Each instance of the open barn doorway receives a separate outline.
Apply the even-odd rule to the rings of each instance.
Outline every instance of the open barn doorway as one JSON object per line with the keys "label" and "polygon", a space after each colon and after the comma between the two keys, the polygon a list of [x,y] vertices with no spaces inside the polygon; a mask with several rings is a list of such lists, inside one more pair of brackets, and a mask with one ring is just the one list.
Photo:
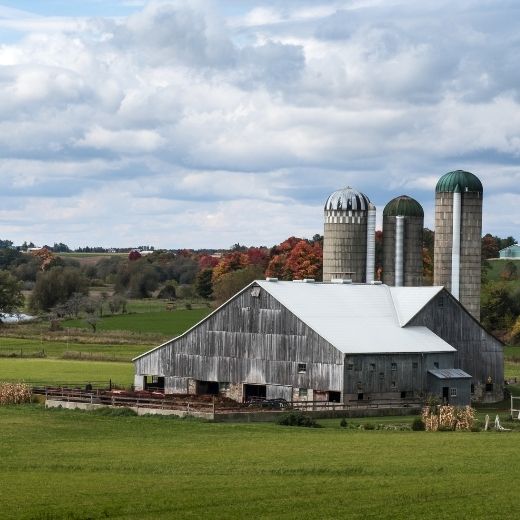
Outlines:
{"label": "open barn doorway", "polygon": [[256,400],[266,400],[266,385],[260,385],[244,384],[244,399],[246,402]]}
{"label": "open barn doorway", "polygon": [[150,391],[160,392],[164,392],[165,384],[165,378],[157,376],[145,376],[144,381],[144,389]]}
{"label": "open barn doorway", "polygon": [[210,381],[197,381],[197,395],[219,395],[219,383]]}

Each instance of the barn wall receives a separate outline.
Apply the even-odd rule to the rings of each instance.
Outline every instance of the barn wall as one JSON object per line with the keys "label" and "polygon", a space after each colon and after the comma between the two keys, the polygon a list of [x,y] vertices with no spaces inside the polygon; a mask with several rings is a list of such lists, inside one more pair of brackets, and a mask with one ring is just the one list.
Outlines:
{"label": "barn wall", "polygon": [[[314,332],[270,295],[260,288],[260,297],[253,297],[249,287],[206,320],[184,335],[143,356],[135,361],[136,374],[195,379],[206,381],[276,385],[327,391],[343,391],[343,354]],[[298,363],[306,363],[306,373],[298,373]]]}
{"label": "barn wall", "polygon": [[[455,368],[460,368],[472,376],[476,399],[493,402],[503,400],[504,365],[502,344],[490,334],[446,291],[441,291],[408,325],[423,325],[427,327],[451,345],[458,350],[455,356]],[[493,384],[493,391],[486,392],[486,384],[490,380]]]}
{"label": "barn wall", "polygon": [[430,354],[383,354],[361,355],[345,355],[344,387],[344,398],[345,402],[358,399],[358,394],[363,393],[363,399],[388,399],[401,398],[401,392],[406,392],[406,397],[421,397],[427,394],[427,371],[436,368],[453,368],[454,358],[454,353]]}

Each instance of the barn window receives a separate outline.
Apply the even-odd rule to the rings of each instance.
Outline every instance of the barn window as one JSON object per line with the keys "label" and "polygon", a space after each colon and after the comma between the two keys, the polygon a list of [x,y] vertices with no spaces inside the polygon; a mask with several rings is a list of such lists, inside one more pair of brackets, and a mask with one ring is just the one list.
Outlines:
{"label": "barn window", "polygon": [[393,371],[397,371],[397,363],[391,363],[391,370]]}
{"label": "barn window", "polygon": [[384,372],[380,372],[379,375],[380,380],[383,380],[384,378]]}
{"label": "barn window", "polygon": [[219,392],[221,392],[228,391],[230,387],[230,383],[228,382],[220,382],[219,385]]}
{"label": "barn window", "polygon": [[347,370],[353,370],[354,366],[352,363],[348,363],[350,364],[347,364]]}
{"label": "barn window", "polygon": [[306,399],[308,395],[308,390],[305,388],[299,388],[299,394],[298,394],[300,399]]}
{"label": "barn window", "polygon": [[435,369],[439,369],[439,362],[434,362],[433,364]]}
{"label": "barn window", "polygon": [[457,395],[457,388],[450,388],[450,396],[452,397],[456,397]]}
{"label": "barn window", "polygon": [[392,381],[391,384],[392,389],[396,389],[397,386],[395,381]]}
{"label": "barn window", "polygon": [[442,296],[440,296],[437,301],[437,304],[438,308],[443,308],[444,306],[444,297]]}
{"label": "barn window", "polygon": [[299,374],[303,374],[307,372],[307,364],[305,363],[298,363],[298,372]]}
{"label": "barn window", "polygon": [[371,371],[375,371],[376,367],[376,364],[374,363],[370,363],[370,369]]}
{"label": "barn window", "polygon": [[260,296],[260,287],[253,287],[251,290],[251,296],[257,298]]}

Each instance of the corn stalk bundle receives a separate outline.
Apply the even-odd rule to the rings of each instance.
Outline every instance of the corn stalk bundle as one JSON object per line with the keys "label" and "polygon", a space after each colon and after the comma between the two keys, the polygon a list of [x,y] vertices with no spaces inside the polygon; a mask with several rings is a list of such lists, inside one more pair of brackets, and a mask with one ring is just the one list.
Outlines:
{"label": "corn stalk bundle", "polygon": [[422,411],[422,419],[425,426],[426,431],[437,431],[439,426],[439,418],[437,410],[439,408],[436,406],[425,406]]}
{"label": "corn stalk bundle", "polygon": [[19,404],[29,402],[31,399],[31,390],[29,386],[23,383],[0,383],[0,405]]}
{"label": "corn stalk bundle", "polygon": [[469,406],[459,408],[449,405],[442,406],[425,406],[422,411],[422,419],[425,425],[426,431],[436,431],[440,429],[444,429],[468,431],[474,426],[475,420],[475,410]]}
{"label": "corn stalk bundle", "polygon": [[459,430],[467,431],[471,430],[474,425],[475,419],[475,410],[469,406],[462,408],[457,408],[455,412],[456,414],[456,429]]}
{"label": "corn stalk bundle", "polygon": [[456,416],[455,407],[448,405],[443,405],[445,406],[440,406],[439,411],[439,424],[441,428],[448,429],[454,429],[456,422]]}

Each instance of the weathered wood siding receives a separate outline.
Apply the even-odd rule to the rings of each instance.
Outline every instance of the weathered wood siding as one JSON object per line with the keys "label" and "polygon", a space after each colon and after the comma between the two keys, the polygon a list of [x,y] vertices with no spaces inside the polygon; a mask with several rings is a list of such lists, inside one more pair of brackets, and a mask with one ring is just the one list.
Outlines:
{"label": "weathered wood siding", "polygon": [[502,344],[482,327],[464,308],[460,303],[444,290],[423,308],[416,317],[412,319],[409,325],[423,325],[427,327],[452,346],[457,349],[454,367],[462,369],[473,377],[473,384],[484,387],[490,377],[493,384],[493,395],[488,395],[487,400],[501,400],[503,396],[504,365]]}
{"label": "weathered wood siding", "polygon": [[363,399],[400,398],[402,392],[406,392],[406,397],[420,397],[428,394],[427,379],[427,371],[436,368],[453,368],[454,353],[412,354],[384,354],[362,355],[345,355],[344,387],[344,400],[356,399],[359,393],[363,393]]}
{"label": "weathered wood siding", "polygon": [[[336,391],[342,392],[343,382],[343,354],[318,335],[265,291],[260,290],[260,297],[252,297],[250,288],[238,295],[226,305],[185,335],[169,342],[135,361],[136,374],[186,378],[208,381],[239,383],[284,385],[291,387]],[[306,363],[306,373],[298,373],[298,363]]]}

